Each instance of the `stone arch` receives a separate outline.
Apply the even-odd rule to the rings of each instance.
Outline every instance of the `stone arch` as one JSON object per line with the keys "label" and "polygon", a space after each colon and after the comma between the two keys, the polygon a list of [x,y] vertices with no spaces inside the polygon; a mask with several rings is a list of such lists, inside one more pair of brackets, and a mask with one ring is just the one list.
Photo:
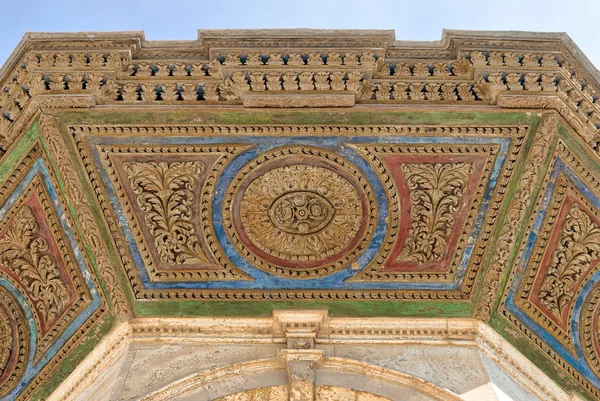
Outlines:
{"label": "stone arch", "polygon": [[[337,386],[316,386],[315,391],[315,401],[390,401],[388,398],[364,392]],[[287,386],[281,386],[263,387],[243,392],[230,395],[220,398],[215,401],[287,401],[289,396]]]}
{"label": "stone arch", "polygon": [[[460,397],[450,391],[425,380],[400,372],[366,363],[343,358],[325,357],[315,371],[315,400],[333,400],[374,401],[415,399],[421,401],[461,401]],[[205,400],[242,401],[290,399],[288,392],[288,378],[285,368],[280,359],[273,358],[250,361],[196,373],[171,383],[143,397],[139,401],[201,401]]]}

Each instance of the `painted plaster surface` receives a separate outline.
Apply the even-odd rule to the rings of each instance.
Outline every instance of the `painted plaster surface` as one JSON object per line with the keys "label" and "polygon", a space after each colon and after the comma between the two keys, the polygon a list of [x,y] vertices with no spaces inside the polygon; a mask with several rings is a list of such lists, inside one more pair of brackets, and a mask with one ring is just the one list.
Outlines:
{"label": "painted plaster surface", "polygon": [[[12,401],[46,400],[56,389],[57,399],[113,398],[150,400],[188,398],[214,399],[238,393],[247,399],[261,395],[255,389],[287,385],[290,400],[327,398],[332,387],[345,397],[390,396],[401,389],[407,398],[442,400],[498,398],[564,400],[572,396],[600,399],[600,84],[597,73],[565,34],[447,31],[442,41],[420,44],[396,41],[392,31],[200,31],[198,41],[147,43],[140,32],[80,34],[28,34],[0,73],[0,398]],[[136,319],[186,316],[199,321],[156,324]],[[372,320],[331,322],[324,312],[298,312],[302,308],[328,309],[334,320],[361,316]],[[522,354],[498,344],[486,330],[497,331]],[[295,323],[273,309],[296,309],[300,320]],[[429,343],[434,331],[448,333],[449,343]],[[161,330],[172,323],[180,339],[165,337]],[[444,325],[435,319],[460,317],[474,320]],[[420,323],[390,320],[386,317],[426,318]],[[523,357],[547,374],[532,374]],[[101,354],[112,362],[89,362]],[[212,325],[199,316],[213,316]],[[398,343],[410,338],[425,342]],[[109,337],[121,329],[122,338]]]}
{"label": "painted plaster surface", "polygon": [[275,345],[253,345],[207,346],[187,344],[173,345],[164,344],[157,347],[153,345],[140,345],[132,346],[119,374],[119,388],[114,388],[114,394],[111,399],[120,400],[130,400],[158,389],[171,382],[197,372],[231,364],[262,358],[268,355],[274,354],[279,347]]}

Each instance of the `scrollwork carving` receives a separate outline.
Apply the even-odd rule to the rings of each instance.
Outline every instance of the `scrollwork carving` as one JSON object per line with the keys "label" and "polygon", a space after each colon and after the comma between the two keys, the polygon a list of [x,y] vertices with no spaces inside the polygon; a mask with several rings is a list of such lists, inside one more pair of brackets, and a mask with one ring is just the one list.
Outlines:
{"label": "scrollwork carving", "polygon": [[24,284],[29,296],[36,304],[36,309],[40,312],[43,323],[47,324],[62,313],[70,297],[54,256],[47,252],[49,248],[48,241],[39,232],[40,228],[33,212],[28,206],[23,206],[14,217],[14,223],[4,234],[0,239],[0,262],[16,273]]}
{"label": "scrollwork carving", "polygon": [[154,243],[161,261],[170,264],[182,264],[209,263],[201,248],[192,220],[192,208],[195,198],[194,191],[198,184],[197,178],[202,172],[203,164],[199,162],[175,162],[171,163],[161,162],[140,162],[136,163],[126,163],[122,166],[127,173],[133,190],[137,196],[138,205],[145,214],[145,222],[154,239]]}
{"label": "scrollwork carving", "polygon": [[460,200],[466,189],[474,167],[469,163],[438,164],[406,164],[402,166],[410,192],[410,200],[412,204],[410,212],[411,222],[405,246],[397,258],[401,260],[406,260],[421,263],[441,259],[447,248],[447,240],[453,225],[456,213],[460,205]]}

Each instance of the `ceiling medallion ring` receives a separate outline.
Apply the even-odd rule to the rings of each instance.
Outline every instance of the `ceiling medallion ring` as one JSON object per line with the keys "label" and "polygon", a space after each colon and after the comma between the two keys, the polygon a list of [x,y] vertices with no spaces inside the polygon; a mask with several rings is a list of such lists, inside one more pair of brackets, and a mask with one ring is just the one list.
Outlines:
{"label": "ceiling medallion ring", "polygon": [[307,279],[325,276],[347,267],[359,257],[373,237],[378,215],[375,196],[365,177],[354,165],[334,154],[322,149],[305,146],[294,146],[272,150],[250,161],[233,179],[223,203],[224,221],[227,233],[235,247],[250,263],[264,271],[281,277]]}
{"label": "ceiling medallion ring", "polygon": [[0,285],[0,397],[6,396],[22,379],[29,362],[30,348],[30,339],[29,326],[25,315],[19,303],[8,288]]}

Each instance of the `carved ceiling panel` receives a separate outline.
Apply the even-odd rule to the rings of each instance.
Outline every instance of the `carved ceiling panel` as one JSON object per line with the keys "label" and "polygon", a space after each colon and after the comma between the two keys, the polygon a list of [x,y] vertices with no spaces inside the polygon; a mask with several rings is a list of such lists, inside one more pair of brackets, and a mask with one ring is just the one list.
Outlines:
{"label": "carved ceiling panel", "polygon": [[446,32],[442,42],[419,46],[395,41],[390,31],[306,32],[201,32],[199,41],[148,44],[140,33],[49,35],[28,34],[0,75],[0,340],[0,396],[10,400],[45,399],[55,383],[65,376],[106,332],[133,316],[267,314],[278,305],[329,307],[341,315],[448,317],[473,317],[484,321],[516,345],[563,386],[600,398],[600,266],[600,149],[600,84],[597,74],[566,35]]}
{"label": "carved ceiling panel", "polygon": [[599,351],[596,332],[598,284],[600,278],[599,255],[600,233],[600,197],[598,193],[599,180],[577,158],[563,141],[559,140],[548,171],[535,204],[535,208],[522,241],[500,309],[503,314],[535,342],[544,349],[568,372],[574,375],[589,389],[597,395],[599,386],[597,357]]}
{"label": "carved ceiling panel", "polygon": [[0,293],[2,350],[0,356],[0,393],[5,399],[26,398],[39,386],[41,378],[50,374],[63,357],[62,347],[73,347],[106,310],[104,299],[94,278],[90,261],[83,250],[85,246],[74,231],[74,225],[66,209],[64,200],[58,191],[58,183],[39,144],[35,144],[18,165],[15,172],[0,190]]}
{"label": "carved ceiling panel", "polygon": [[[209,127],[161,127],[169,135],[157,137],[145,127],[95,126],[70,126],[98,195],[124,259],[132,285],[138,298],[161,297],[163,292],[187,297],[314,298],[468,298],[478,272],[479,263],[528,129],[523,126],[487,127],[372,126],[361,135],[343,136],[326,133],[357,130],[351,127],[278,126],[286,137],[268,135],[269,127],[244,127],[238,135],[203,137]],[[265,135],[243,136],[243,130],[266,131]],[[134,131],[136,136],[113,135]],[[298,132],[310,132],[311,136],[299,136]],[[241,127],[223,127],[233,132]]]}

